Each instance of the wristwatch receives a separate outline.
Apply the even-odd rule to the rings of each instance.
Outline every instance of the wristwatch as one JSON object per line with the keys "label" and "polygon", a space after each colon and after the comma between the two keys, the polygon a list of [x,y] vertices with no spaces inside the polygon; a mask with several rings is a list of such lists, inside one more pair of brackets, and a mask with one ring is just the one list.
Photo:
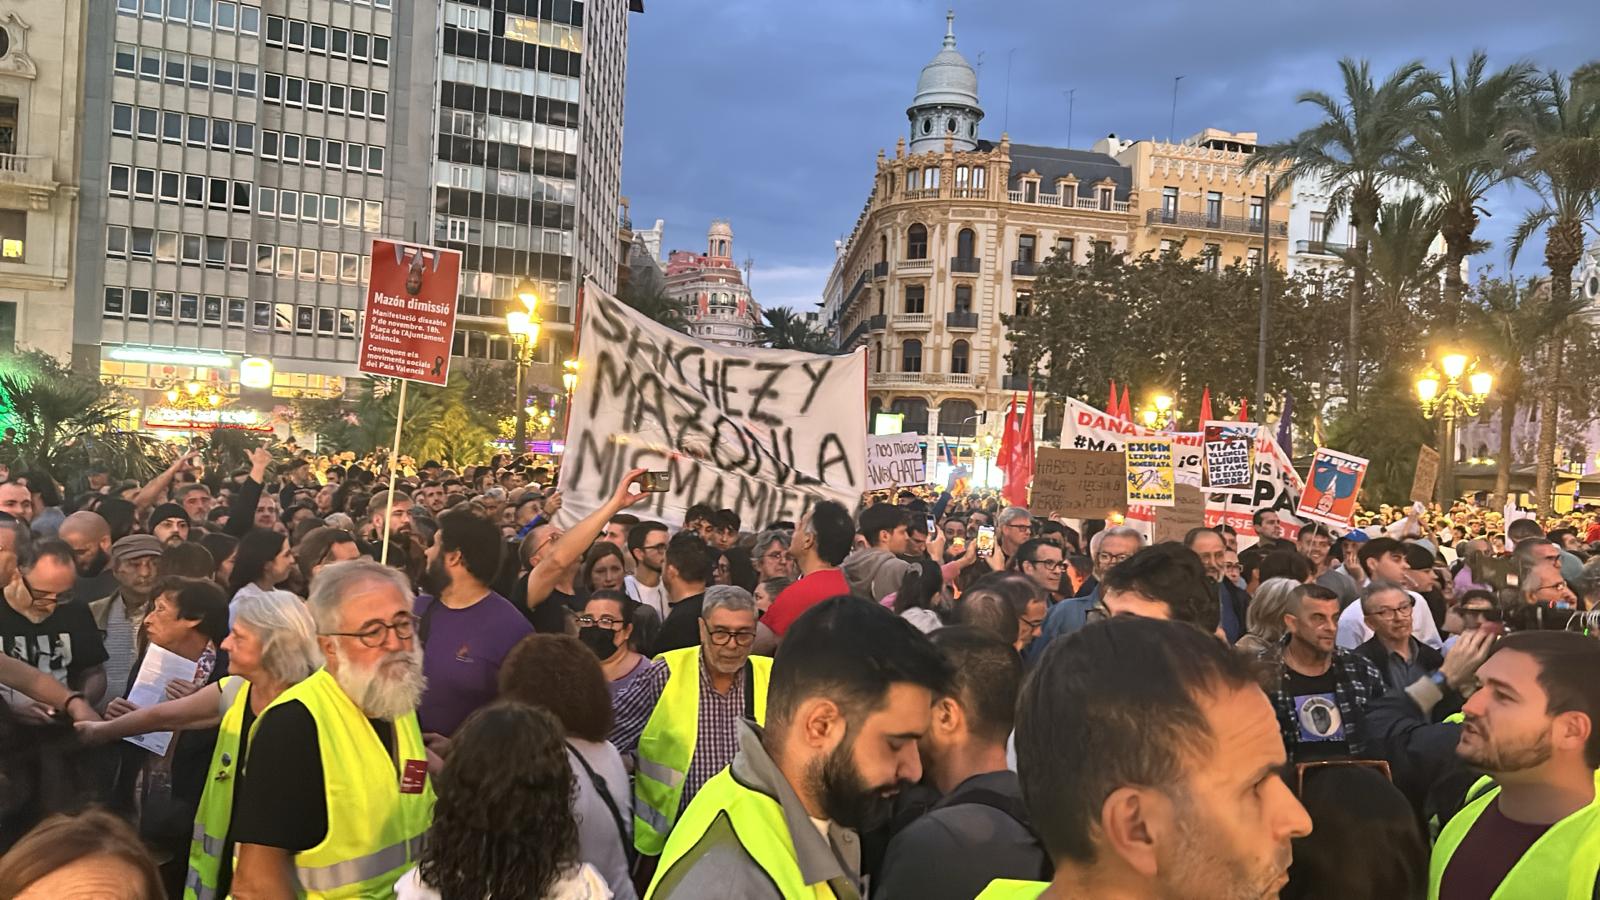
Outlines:
{"label": "wristwatch", "polygon": [[1427,677],[1442,691],[1448,690],[1450,686],[1446,675],[1440,670],[1436,670]]}

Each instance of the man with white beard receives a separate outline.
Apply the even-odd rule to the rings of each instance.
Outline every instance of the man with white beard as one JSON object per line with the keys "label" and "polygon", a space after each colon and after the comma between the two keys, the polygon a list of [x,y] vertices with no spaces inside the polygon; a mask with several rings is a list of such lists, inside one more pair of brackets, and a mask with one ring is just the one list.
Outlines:
{"label": "man with white beard", "polygon": [[250,737],[240,748],[247,762],[236,790],[232,832],[238,851],[231,895],[242,900],[301,896],[360,897],[391,896],[394,882],[416,863],[431,818],[434,796],[427,774],[427,757],[415,711],[424,687],[421,646],[414,638],[413,597],[403,574],[368,559],[328,565],[312,582],[308,605],[315,621],[326,666],[284,692],[252,724],[248,711],[241,731]]}

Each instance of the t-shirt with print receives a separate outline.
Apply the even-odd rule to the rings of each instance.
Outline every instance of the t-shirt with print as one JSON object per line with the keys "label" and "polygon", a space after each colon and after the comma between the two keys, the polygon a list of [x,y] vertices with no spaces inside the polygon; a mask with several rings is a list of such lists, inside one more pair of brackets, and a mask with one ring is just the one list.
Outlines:
{"label": "t-shirt with print", "polygon": [[[41,622],[35,623],[4,602],[0,602],[0,648],[7,655],[23,662],[67,685],[70,679],[106,662],[107,654],[95,622],[86,605],[78,603],[59,604],[52,614]],[[23,695],[0,686],[0,696],[14,705],[27,702]]]}
{"label": "t-shirt with print", "polygon": [[1336,695],[1336,673],[1332,666],[1320,676],[1306,676],[1286,666],[1285,673],[1285,692],[1291,697],[1297,735],[1297,746],[1292,755],[1294,759],[1302,761],[1349,757],[1349,747],[1346,729]]}
{"label": "t-shirt with print", "polygon": [[415,604],[419,636],[423,634],[423,670],[428,682],[417,711],[422,731],[450,736],[474,710],[493,701],[498,694],[498,672],[510,649],[535,630],[509,601],[492,591],[472,606],[455,610],[426,595],[418,597]]}

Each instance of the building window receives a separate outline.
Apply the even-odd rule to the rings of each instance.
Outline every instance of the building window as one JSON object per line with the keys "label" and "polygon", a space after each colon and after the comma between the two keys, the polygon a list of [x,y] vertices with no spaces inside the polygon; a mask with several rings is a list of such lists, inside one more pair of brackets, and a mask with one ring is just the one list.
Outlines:
{"label": "building window", "polygon": [[969,374],[969,364],[970,348],[968,342],[964,340],[956,340],[952,346],[950,373],[955,374]]}
{"label": "building window", "polygon": [[458,242],[465,242],[468,238],[468,224],[467,219],[452,217],[447,220],[447,240]]}
{"label": "building window", "polygon": [[27,213],[23,211],[7,210],[0,210],[0,259],[9,262],[23,262],[27,225]]}
{"label": "building window", "polygon": [[1251,272],[1256,272],[1259,268],[1261,260],[1261,252],[1260,248],[1251,247],[1247,249],[1247,261],[1248,267]]}
{"label": "building window", "polygon": [[1036,203],[1038,198],[1039,181],[1030,179],[1023,182],[1023,198],[1025,203]]}
{"label": "building window", "polygon": [[1036,250],[1037,236],[1030,234],[1019,235],[1018,248],[1018,260],[1022,262],[1031,263],[1035,261],[1036,257]]}
{"label": "building window", "polygon": [[928,258],[928,235],[927,228],[919,223],[911,226],[907,232],[907,260],[922,260]]}
{"label": "building window", "polygon": [[1319,211],[1312,211],[1310,214],[1310,228],[1311,240],[1318,242],[1322,242],[1326,240],[1328,231],[1325,212]]}
{"label": "building window", "polygon": [[917,339],[906,340],[903,345],[902,362],[902,371],[912,373],[922,372],[922,343]]}
{"label": "building window", "polygon": [[1221,248],[1220,244],[1210,243],[1206,243],[1202,251],[1203,264],[1206,271],[1214,273],[1219,271]]}
{"label": "building window", "polygon": [[1058,237],[1056,241],[1055,254],[1066,262],[1071,263],[1075,262],[1075,242],[1073,238]]}
{"label": "building window", "polygon": [[1015,297],[1015,315],[1019,317],[1026,317],[1032,314],[1032,291],[1018,291]]}
{"label": "building window", "polygon": [[937,190],[939,186],[939,182],[940,170],[936,167],[928,167],[923,170],[922,186],[924,190]]}
{"label": "building window", "polygon": [[956,286],[954,294],[954,311],[958,313],[970,313],[972,310],[972,285],[962,284]]}
{"label": "building window", "polygon": [[969,183],[969,170],[967,166],[957,166],[955,169],[955,180],[954,185],[958,192],[966,189]]}
{"label": "building window", "polygon": [[1264,207],[1264,197],[1259,196],[1251,197],[1250,204],[1250,227],[1253,231],[1262,229]]}
{"label": "building window", "polygon": [[907,285],[904,290],[904,313],[910,315],[922,315],[925,311],[925,296],[926,288],[922,285]]}
{"label": "building window", "polygon": [[105,296],[103,310],[105,315],[112,316],[122,316],[125,310],[124,306],[125,292],[123,288],[109,287],[105,289]]}
{"label": "building window", "polygon": [[1161,239],[1159,247],[1159,254],[1164,256],[1173,251],[1177,245],[1172,239]]}
{"label": "building window", "polygon": [[1093,241],[1093,251],[1095,259],[1100,260],[1108,260],[1112,255],[1112,245],[1110,241],[1100,240]]}
{"label": "building window", "polygon": [[1163,188],[1162,197],[1161,215],[1162,221],[1170,224],[1176,222],[1179,202],[1179,188],[1172,186]]}
{"label": "building window", "polygon": [[1207,227],[1216,227],[1220,226],[1222,215],[1222,193],[1215,191],[1211,191],[1207,193],[1205,214]]}
{"label": "building window", "polygon": [[957,256],[963,259],[971,259],[975,257],[975,232],[971,229],[963,229],[958,233]]}
{"label": "building window", "polygon": [[1099,209],[1105,211],[1109,211],[1113,209],[1114,199],[1114,189],[1109,187],[1103,187],[1098,189],[1097,194]]}
{"label": "building window", "polygon": [[972,186],[975,191],[982,191],[986,186],[985,167],[978,166],[973,168],[972,173]]}

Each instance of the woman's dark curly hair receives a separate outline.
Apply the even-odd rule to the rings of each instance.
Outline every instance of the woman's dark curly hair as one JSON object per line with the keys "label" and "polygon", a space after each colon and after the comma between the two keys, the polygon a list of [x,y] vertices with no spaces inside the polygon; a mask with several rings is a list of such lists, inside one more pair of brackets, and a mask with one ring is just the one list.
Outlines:
{"label": "woman's dark curly hair", "polygon": [[499,697],[548,710],[555,715],[567,734],[596,743],[606,740],[613,723],[613,709],[603,670],[596,655],[577,639],[569,635],[533,634],[522,639],[502,661],[499,676]]}
{"label": "woman's dark curly hair", "polygon": [[450,753],[434,786],[437,794],[432,827],[419,866],[421,880],[446,900],[546,896],[553,882],[579,863],[579,834],[573,809],[574,781],[561,725],[550,712],[518,702],[501,700],[472,714],[455,734]]}

